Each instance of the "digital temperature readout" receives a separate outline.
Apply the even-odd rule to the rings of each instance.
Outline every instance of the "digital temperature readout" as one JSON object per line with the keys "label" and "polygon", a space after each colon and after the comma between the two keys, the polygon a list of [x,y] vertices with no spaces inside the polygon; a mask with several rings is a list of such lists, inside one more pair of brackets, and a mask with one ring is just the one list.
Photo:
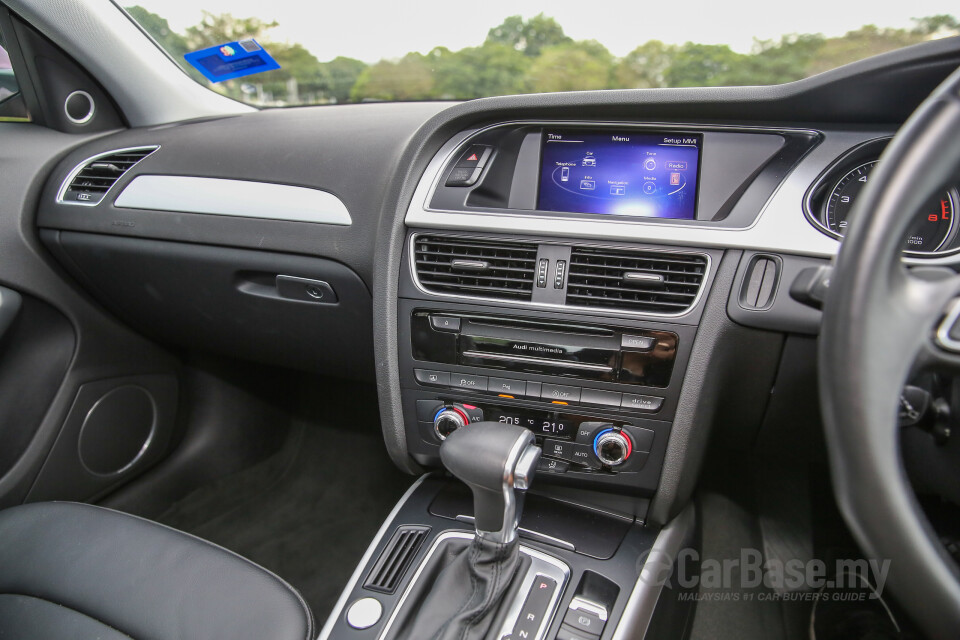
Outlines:
{"label": "digital temperature readout", "polygon": [[562,414],[537,411],[527,411],[490,407],[495,410],[488,414],[487,419],[503,423],[521,426],[529,429],[537,435],[546,436],[554,438],[573,438],[578,421],[570,419]]}

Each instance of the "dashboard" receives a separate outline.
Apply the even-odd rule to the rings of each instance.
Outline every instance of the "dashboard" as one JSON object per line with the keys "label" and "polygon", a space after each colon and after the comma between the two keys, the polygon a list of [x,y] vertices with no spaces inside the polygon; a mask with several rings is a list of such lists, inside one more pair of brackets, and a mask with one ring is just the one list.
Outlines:
{"label": "dashboard", "polygon": [[[597,500],[626,495],[635,517],[663,523],[689,492],[713,423],[727,413],[748,424],[762,420],[785,336],[816,336],[821,313],[790,293],[800,275],[831,263],[856,200],[882,150],[910,111],[959,61],[955,43],[934,42],[882,62],[863,63],[782,87],[606,92],[494,98],[459,104],[378,104],[264,111],[231,117],[130,130],[93,138],[63,154],[40,195],[37,220],[42,240],[63,267],[114,314],[160,342],[323,374],[378,382],[385,442],[396,464],[412,472],[439,466],[438,445],[451,430],[483,418],[529,426],[544,447],[543,483],[560,491],[588,491]],[[916,226],[904,243],[907,265],[955,265],[960,251],[958,179],[918,210]],[[886,100],[895,85],[902,100]]]}

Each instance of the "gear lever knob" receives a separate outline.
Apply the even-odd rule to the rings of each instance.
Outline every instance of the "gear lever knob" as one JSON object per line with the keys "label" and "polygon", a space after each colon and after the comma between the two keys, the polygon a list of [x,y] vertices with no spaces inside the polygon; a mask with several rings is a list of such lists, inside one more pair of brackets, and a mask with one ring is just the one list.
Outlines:
{"label": "gear lever knob", "polygon": [[454,475],[470,487],[474,500],[475,525],[478,535],[502,543],[511,542],[515,539],[522,506],[523,491],[529,488],[542,450],[536,446],[533,433],[521,427],[494,422],[478,422],[452,432],[441,444],[440,455],[444,466]]}

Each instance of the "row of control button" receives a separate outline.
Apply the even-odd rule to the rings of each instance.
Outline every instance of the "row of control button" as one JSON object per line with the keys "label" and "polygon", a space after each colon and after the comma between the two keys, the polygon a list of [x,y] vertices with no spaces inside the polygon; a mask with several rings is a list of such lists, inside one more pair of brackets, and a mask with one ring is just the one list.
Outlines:
{"label": "row of control button", "polygon": [[544,456],[556,458],[596,469],[600,469],[601,465],[598,459],[594,456],[590,445],[561,440],[545,439],[542,446],[542,451]]}
{"label": "row of control button", "polygon": [[612,408],[619,408],[652,413],[660,411],[664,402],[664,397],[622,393],[574,386],[558,385],[506,378],[492,377],[433,370],[415,369],[415,378],[419,383],[430,386],[438,386],[493,393],[502,396],[548,400],[555,404],[584,404]]}

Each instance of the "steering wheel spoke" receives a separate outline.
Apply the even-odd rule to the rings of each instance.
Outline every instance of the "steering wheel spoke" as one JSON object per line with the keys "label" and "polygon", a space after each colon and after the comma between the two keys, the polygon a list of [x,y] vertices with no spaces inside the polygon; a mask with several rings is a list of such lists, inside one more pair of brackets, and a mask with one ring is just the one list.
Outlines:
{"label": "steering wheel spoke", "polygon": [[917,344],[911,375],[921,371],[933,370],[960,374],[960,275],[951,272],[937,271],[935,279],[921,278],[911,275],[905,279],[905,294],[900,302],[907,308],[908,321],[904,328],[915,337]]}

